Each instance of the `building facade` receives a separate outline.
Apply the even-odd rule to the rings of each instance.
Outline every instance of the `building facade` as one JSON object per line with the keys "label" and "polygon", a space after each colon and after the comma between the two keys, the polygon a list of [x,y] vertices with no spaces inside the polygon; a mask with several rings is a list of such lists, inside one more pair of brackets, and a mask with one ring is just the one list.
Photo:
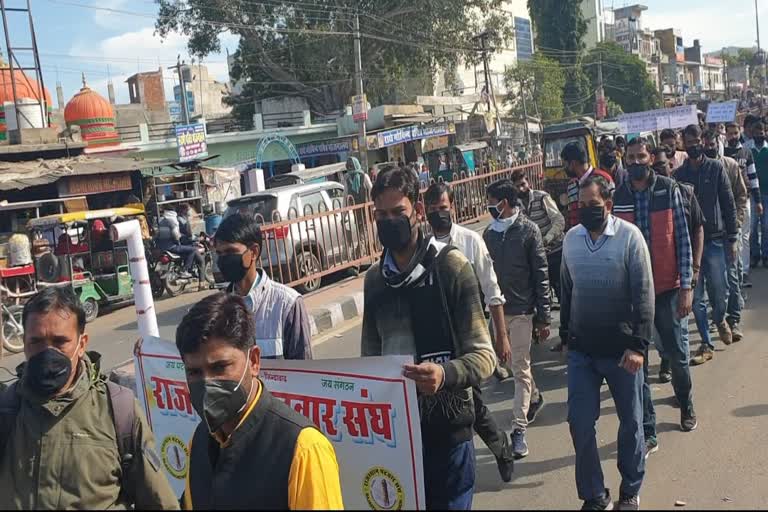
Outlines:
{"label": "building facade", "polygon": [[661,84],[659,72],[659,66],[661,59],[660,43],[653,30],[643,27],[642,13],[648,9],[645,5],[637,4],[613,10],[614,19],[612,29],[613,40],[627,52],[637,56],[645,63],[650,80],[659,90]]}

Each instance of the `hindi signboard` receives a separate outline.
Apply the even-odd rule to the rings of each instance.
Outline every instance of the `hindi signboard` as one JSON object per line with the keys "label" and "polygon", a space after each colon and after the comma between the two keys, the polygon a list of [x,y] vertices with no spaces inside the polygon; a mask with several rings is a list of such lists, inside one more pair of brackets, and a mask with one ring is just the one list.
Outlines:
{"label": "hindi signboard", "polygon": [[[344,506],[348,509],[392,510],[425,508],[420,424],[415,384],[402,376],[402,365],[412,361],[412,357],[400,356],[370,358],[306,361],[262,360],[260,378],[273,396],[311,420],[333,444],[339,466]],[[200,419],[192,408],[183,365],[174,343],[156,338],[146,338],[135,355],[137,392],[154,433],[163,467],[178,497],[183,493],[189,463],[189,442]]]}
{"label": "hindi signboard", "polygon": [[695,105],[684,106],[620,115],[618,120],[622,133],[637,133],[660,130],[668,128],[675,129],[683,128],[691,124],[698,124],[697,111]]}
{"label": "hindi signboard", "polygon": [[377,140],[375,147],[368,143],[368,149],[378,149],[408,142],[427,138],[451,135],[456,133],[455,123],[435,123],[437,124],[419,125],[415,125],[387,130],[380,132],[376,134]]}
{"label": "hindi signboard", "polygon": [[730,101],[726,102],[718,102],[720,103],[713,102],[708,105],[706,120],[707,123],[730,123],[735,121],[736,117],[738,102],[736,101]]}
{"label": "hindi signboard", "polygon": [[207,157],[208,155],[208,149],[206,139],[205,125],[201,123],[186,125],[178,125],[175,129],[179,158],[181,162],[185,162]]}
{"label": "hindi signboard", "polygon": [[353,121],[358,122],[367,120],[368,118],[367,98],[365,94],[357,96],[353,96],[352,101],[353,117]]}

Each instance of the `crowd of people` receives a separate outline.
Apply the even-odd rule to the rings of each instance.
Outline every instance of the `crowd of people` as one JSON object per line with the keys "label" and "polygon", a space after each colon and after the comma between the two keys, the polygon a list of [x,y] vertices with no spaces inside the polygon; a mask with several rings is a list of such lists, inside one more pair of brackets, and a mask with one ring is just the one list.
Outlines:
{"label": "crowd of people", "polygon": [[[672,384],[684,433],[698,428],[690,366],[710,362],[715,354],[710,321],[725,346],[743,340],[742,313],[750,268],[768,264],[768,202],[759,189],[768,190],[768,145],[762,120],[748,117],[743,130],[733,123],[714,130],[691,124],[680,133],[665,129],[658,147],[645,138],[600,140],[598,169],[591,166],[586,148],[573,142],[560,155],[571,182],[564,214],[546,191],[533,190],[523,170],[491,184],[485,191],[491,222],[482,235],[455,223],[453,190],[447,183],[433,183],[422,196],[418,171],[396,166],[383,168],[372,184],[359,177],[358,188],[370,193],[382,257],[366,274],[360,356],[412,355],[414,362],[403,367],[403,376],[415,382],[420,413],[426,506],[430,509],[470,510],[475,488],[474,432],[495,456],[502,481],[511,481],[515,462],[530,454],[526,433],[546,402],[531,370],[531,343],[550,338],[554,313],[559,308],[559,342],[552,350],[567,351],[568,423],[574,448],[576,490],[585,510],[638,510],[647,457],[659,449],[649,375],[649,347],[653,343],[662,358],[658,379]],[[308,314],[300,294],[272,280],[259,266],[263,237],[256,219],[240,213],[227,217],[217,230],[215,245],[220,271],[232,285],[192,306],[176,330],[176,344],[185,365],[192,405],[202,419],[191,441],[186,490],[178,502],[159,466],[154,437],[130,390],[109,383],[100,374],[98,353],[88,352],[83,307],[68,288],[47,288],[27,303],[23,315],[26,361],[17,370],[19,380],[0,394],[0,509],[114,508],[189,509],[343,509],[338,466],[333,446],[311,422],[272,396],[258,377],[262,358],[312,359]],[[610,388],[620,425],[617,442],[621,484],[615,505],[604,481],[596,437],[602,383]],[[481,385],[492,376],[514,379],[513,424],[500,426],[484,404]],[[703,341],[691,358],[688,319],[692,312]]]}

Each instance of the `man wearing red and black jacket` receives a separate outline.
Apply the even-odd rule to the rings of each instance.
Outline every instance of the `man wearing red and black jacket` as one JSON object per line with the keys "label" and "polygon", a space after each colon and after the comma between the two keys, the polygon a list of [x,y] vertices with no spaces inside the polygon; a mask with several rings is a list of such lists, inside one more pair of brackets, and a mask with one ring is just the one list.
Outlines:
{"label": "man wearing red and black jacket", "polygon": [[605,171],[598,169],[594,169],[589,163],[589,158],[586,150],[579,142],[571,142],[564,147],[560,155],[563,163],[565,172],[571,180],[567,187],[568,203],[566,221],[566,229],[569,229],[580,224],[579,215],[579,204],[578,200],[580,184],[584,183],[591,175],[598,175],[607,180],[611,188],[611,193],[615,188],[613,177]]}

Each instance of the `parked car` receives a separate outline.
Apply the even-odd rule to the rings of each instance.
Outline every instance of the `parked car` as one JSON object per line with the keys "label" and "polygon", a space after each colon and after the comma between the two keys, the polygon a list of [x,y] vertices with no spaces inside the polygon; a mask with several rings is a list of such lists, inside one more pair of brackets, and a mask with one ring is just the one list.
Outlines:
{"label": "parked car", "polygon": [[[321,278],[317,274],[324,271],[357,269],[350,263],[362,258],[367,250],[360,242],[359,233],[361,229],[356,223],[353,211],[332,212],[346,205],[343,186],[335,181],[284,186],[246,195],[228,202],[225,218],[235,213],[247,213],[256,216],[262,223],[263,242],[261,258],[261,265],[277,282],[290,283],[303,279],[296,287],[302,294],[316,290],[321,286]],[[217,284],[224,281],[216,265],[214,274]]]}

